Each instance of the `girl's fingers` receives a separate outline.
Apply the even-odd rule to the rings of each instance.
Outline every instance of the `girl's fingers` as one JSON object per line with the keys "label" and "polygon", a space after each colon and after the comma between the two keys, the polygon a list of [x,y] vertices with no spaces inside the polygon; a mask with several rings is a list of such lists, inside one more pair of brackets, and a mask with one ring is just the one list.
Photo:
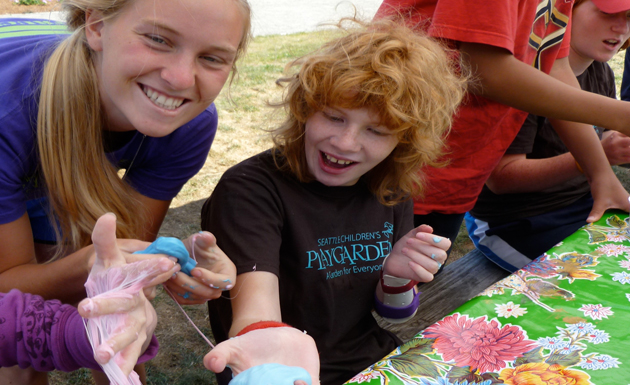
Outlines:
{"label": "girl's fingers", "polygon": [[215,273],[214,272],[199,268],[196,268],[191,271],[192,276],[205,285],[214,290],[219,290],[224,291],[231,290],[234,286],[234,280],[230,275]]}
{"label": "girl's fingers", "polygon": [[117,363],[125,375],[128,376],[134,368],[137,363],[138,359],[142,353],[143,345],[147,339],[146,335],[138,336],[137,341],[130,345],[122,352],[120,356],[120,360],[117,360]]}
{"label": "girl's fingers", "polygon": [[97,348],[95,352],[95,358],[99,363],[104,364],[108,362],[115,354],[123,350],[136,341],[138,341],[138,345],[141,347],[146,337],[142,329],[146,322],[146,315],[140,311],[138,312],[134,312],[133,316],[130,315],[125,318],[125,324],[120,328],[106,341]]}
{"label": "girl's fingers", "polygon": [[211,299],[217,299],[223,291],[210,288],[196,280],[182,273],[178,273],[176,277],[168,281],[165,285],[170,291],[174,299],[181,304],[199,304],[204,303]]}
{"label": "girl's fingers", "polygon": [[451,247],[451,241],[447,238],[437,235],[429,233],[422,232],[418,232],[415,237],[415,239],[422,241],[432,246],[436,247],[445,251]]}
{"label": "girl's fingers", "polygon": [[230,359],[230,351],[224,351],[224,346],[219,345],[216,346],[219,347],[219,350],[213,349],[204,357],[203,362],[205,367],[211,371],[215,373],[221,373],[226,367]]}
{"label": "girl's fingers", "polygon": [[433,233],[433,228],[429,225],[423,224],[415,228],[418,232],[429,233],[429,234]]}
{"label": "girl's fingers", "polygon": [[413,257],[418,263],[421,259],[428,258],[434,261],[443,264],[446,260],[448,255],[445,250],[426,243],[422,241],[415,239],[409,239],[404,249],[415,251],[413,254],[402,253],[409,257]]}
{"label": "girl's fingers", "polygon": [[138,294],[130,297],[119,297],[115,298],[101,297],[87,298],[81,301],[78,306],[78,313],[84,318],[90,318],[113,314],[120,314],[129,312],[141,305],[142,299]]}
{"label": "girl's fingers", "polygon": [[143,288],[143,292],[145,296],[148,300],[152,300],[156,297],[158,293],[157,290],[157,286],[150,286],[152,287],[147,287]]}
{"label": "girl's fingers", "polygon": [[408,265],[411,270],[416,274],[417,279],[413,279],[421,282],[429,282],[433,280],[433,274],[423,267],[423,266],[412,261],[409,261]]}
{"label": "girl's fingers", "polygon": [[147,282],[146,286],[155,286],[163,283],[169,280],[174,275],[180,271],[182,267],[175,261],[171,261],[172,257],[160,263],[160,270],[155,272],[154,276],[151,280]]}
{"label": "girl's fingers", "polygon": [[116,216],[112,213],[106,213],[99,218],[95,224],[91,237],[97,258],[95,263],[104,269],[112,266],[121,265],[125,262],[118,248],[116,237]]}
{"label": "girl's fingers", "polygon": [[[409,263],[412,263],[422,267],[426,271],[433,275],[433,274],[437,273],[443,264],[445,257],[439,257],[434,254],[430,254],[430,256],[423,252],[419,252],[415,250],[407,248],[403,248],[402,253],[410,259]],[[431,256],[435,256],[435,258],[431,258]],[[435,250],[436,254],[439,251]]]}

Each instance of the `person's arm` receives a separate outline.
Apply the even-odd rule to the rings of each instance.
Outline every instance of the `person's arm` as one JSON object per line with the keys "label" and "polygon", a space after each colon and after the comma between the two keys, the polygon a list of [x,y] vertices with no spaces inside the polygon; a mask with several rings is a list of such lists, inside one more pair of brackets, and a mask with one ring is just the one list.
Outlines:
{"label": "person's arm", "polygon": [[[540,191],[568,181],[583,174],[577,168],[575,159],[571,153],[567,153],[543,159],[527,159],[525,154],[506,154],[493,171],[486,183],[489,189],[496,194],[520,193]],[[630,162],[630,138],[616,131],[606,131],[602,136],[601,144],[610,165],[616,165]]]}
{"label": "person's arm", "polygon": [[583,91],[552,77],[517,59],[505,49],[488,45],[462,42],[459,47],[463,59],[470,67],[473,75],[478,81],[471,90],[474,93],[527,112],[551,118],[585,123],[630,134],[630,104],[593,93]]}
{"label": "person's arm", "polygon": [[277,276],[268,272],[250,272],[239,275],[235,288],[231,291],[233,319],[229,333],[229,337],[235,337],[221,343],[204,357],[204,363],[207,368],[216,372],[221,372],[228,364],[235,376],[245,370],[255,366],[270,363],[279,363],[286,366],[295,366],[305,368],[311,375],[313,385],[319,382],[319,360],[317,348],[312,338],[303,332],[289,326],[275,327],[253,330],[237,336],[244,328],[261,321],[274,321],[278,323],[282,322],[281,316],[279,294],[279,285]]}
{"label": "person's arm", "polygon": [[239,275],[235,287],[230,293],[232,300],[233,321],[229,333],[229,337],[234,337],[244,328],[249,325],[259,321],[282,321],[280,306],[278,277],[275,274],[267,272],[250,272]]}
{"label": "person's arm", "polygon": [[[94,357],[81,316],[93,318],[114,314],[126,314],[132,322],[127,322],[104,344],[109,347],[96,356],[101,364],[107,363],[112,357],[110,353],[115,354],[120,352],[127,358],[122,368],[126,375],[130,373],[136,360],[143,363],[157,354],[157,340],[150,337],[156,325],[156,315],[151,305],[141,292],[133,296],[97,297],[83,300],[76,309],[57,300],[44,301],[42,297],[30,294],[24,294],[14,288],[8,294],[0,293],[0,313],[3,317],[0,323],[0,367],[8,367],[18,365],[22,367],[31,366],[39,371],[49,371],[53,370],[72,371],[82,367],[101,369]],[[100,233],[95,229],[96,237],[95,241],[101,265],[106,269],[116,258],[118,264],[124,264],[125,259],[118,249],[115,240],[115,220],[109,219],[109,227]],[[147,275],[144,282],[157,281],[162,282],[179,269],[177,265],[165,258],[141,262],[145,264],[144,270]],[[110,237],[102,242],[104,233]],[[31,341],[39,341],[36,345]],[[138,268],[129,270],[135,272]]]}
{"label": "person's arm", "polygon": [[[51,263],[38,265],[36,255],[29,218],[25,212],[20,218],[12,222],[0,225],[0,243],[2,247],[0,251],[0,292],[6,292],[15,288],[23,292],[39,295],[46,299],[58,299],[66,303],[76,303],[85,297],[85,290],[83,286],[91,269],[94,259],[94,249],[91,245],[69,254]],[[137,255],[131,254],[135,251],[142,250],[148,246],[147,242],[136,240],[118,240],[119,247],[123,250],[128,263],[157,256]]]}
{"label": "person's arm", "polygon": [[143,233],[139,235],[139,239],[149,242],[152,242],[156,239],[161,226],[170,206],[171,200],[161,200],[153,199],[137,193],[136,198],[145,209],[146,217],[146,223],[143,227]]}
{"label": "person's arm", "polygon": [[[71,371],[83,367],[94,369],[101,369],[93,357],[92,350],[86,335],[82,319],[75,308],[69,305],[63,305],[57,300],[45,301],[39,296],[28,294],[24,294],[15,289],[7,293],[0,293],[0,311],[3,321],[0,326],[0,367],[8,367],[16,365],[23,367],[31,366],[38,371],[50,371],[54,370]],[[36,344],[27,343],[35,340],[42,341]]]}
{"label": "person's arm", "polygon": [[273,362],[289,366],[298,366],[308,370],[315,385],[319,377],[319,355],[314,340],[302,331],[289,326],[250,330],[262,320],[277,325],[283,321],[280,302],[280,286],[277,273],[280,269],[285,219],[285,212],[294,211],[286,207],[290,202],[282,197],[278,183],[285,183],[283,176],[279,180],[270,154],[262,153],[226,171],[203,207],[201,214],[201,228],[215,233],[221,247],[229,254],[240,270],[235,285],[229,292],[229,299],[232,310],[230,329],[225,332],[230,338],[220,343],[205,356],[204,363],[207,368],[220,373],[228,364],[236,374],[256,366]]}
{"label": "person's arm", "polygon": [[[25,212],[20,218],[12,222],[0,225],[0,243],[2,247],[0,251],[0,292],[7,292],[15,287],[23,292],[39,295],[46,299],[59,299],[66,303],[76,303],[85,297],[84,285],[92,266],[94,259],[94,250],[92,245],[83,248],[51,263],[45,264],[38,264],[33,236],[28,216]],[[141,201],[147,208],[149,221],[142,239],[148,241],[154,239],[166,213],[169,202],[156,201],[139,195]],[[146,248],[148,244],[137,240],[119,240],[119,245],[127,253],[129,263],[142,258],[132,256],[132,252]]]}
{"label": "person's arm", "polygon": [[[549,118],[550,122],[581,168],[589,181],[594,202],[593,207],[586,222],[593,222],[599,219],[608,208],[618,208],[628,211],[628,193],[618,180],[610,166],[597,135],[591,126],[571,121]],[[550,75],[554,78],[570,86],[584,94],[600,96],[605,101],[618,102],[617,100],[581,90],[569,64],[568,57],[554,62]],[[607,127],[605,124],[600,127]]]}
{"label": "person's arm", "polygon": [[85,293],[83,285],[89,273],[91,267],[89,263],[93,250],[91,246],[80,250],[54,262],[47,264],[37,264],[30,222],[26,213],[22,217],[12,222],[0,225],[0,282],[0,292],[7,292],[15,287],[21,291],[39,295],[47,299],[56,298],[69,303],[75,303],[85,297]]}
{"label": "person's arm", "polygon": [[577,168],[574,157],[570,153],[567,153],[553,157],[544,159],[527,159],[525,154],[508,154],[503,156],[499,163],[493,171],[486,184],[491,191],[496,194],[500,194],[534,192],[543,190],[565,182],[581,175],[581,172]]}
{"label": "person's arm", "polygon": [[392,250],[383,263],[382,275],[377,285],[375,295],[375,310],[384,320],[394,323],[404,322],[414,316],[419,305],[418,292],[415,287],[418,282],[430,282],[445,262],[451,243],[449,239],[433,234],[433,229],[427,225],[421,225],[406,234],[394,244]]}
{"label": "person's arm", "polygon": [[610,98],[581,90],[569,66],[567,58],[556,60],[549,76],[518,60],[507,50],[482,44],[462,43],[460,47],[464,58],[470,65],[473,73],[480,81],[472,91],[488,98],[537,115],[548,117],[561,138],[579,163],[590,183],[595,202],[587,221],[592,222],[600,218],[604,211],[609,208],[628,209],[627,199],[628,195],[611,170],[599,141],[592,128],[585,124],[575,123],[581,122],[626,132],[630,132],[630,105]]}

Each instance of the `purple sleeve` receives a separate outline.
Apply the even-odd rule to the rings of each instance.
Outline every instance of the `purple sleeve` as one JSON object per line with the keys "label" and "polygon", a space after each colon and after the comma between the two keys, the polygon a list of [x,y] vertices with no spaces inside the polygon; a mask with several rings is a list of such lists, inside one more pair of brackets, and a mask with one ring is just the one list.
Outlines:
{"label": "purple sleeve", "polygon": [[[38,371],[50,371],[54,370],[73,371],[83,367],[100,370],[100,366],[94,361],[92,349],[87,337],[82,319],[75,308],[69,305],[65,305],[56,300],[44,301],[41,297],[29,294],[24,294],[15,289],[7,293],[0,293],[0,367],[6,367],[18,365],[22,368],[31,367]],[[157,354],[158,346],[157,339],[153,336],[149,347],[139,359],[139,363],[146,362]]]}

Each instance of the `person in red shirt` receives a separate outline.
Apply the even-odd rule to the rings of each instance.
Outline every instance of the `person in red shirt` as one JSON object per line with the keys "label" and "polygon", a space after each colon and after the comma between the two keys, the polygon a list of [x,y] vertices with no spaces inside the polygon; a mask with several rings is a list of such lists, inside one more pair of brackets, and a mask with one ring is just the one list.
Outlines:
{"label": "person in red shirt", "polygon": [[[528,113],[548,117],[561,138],[572,153],[591,184],[594,204],[587,221],[594,222],[609,208],[628,209],[628,194],[612,172],[592,125],[630,133],[630,105],[603,96],[581,91],[568,62],[570,18],[573,1],[550,2],[533,0],[505,1],[419,0],[385,0],[377,13],[377,18],[395,17],[444,41],[457,50],[478,81],[469,91],[469,96],[457,114],[447,144],[447,166],[443,168],[427,168],[427,193],[414,201],[415,224],[430,224],[436,234],[455,239],[465,212],[472,209],[485,182],[518,132]],[[603,12],[614,12],[630,3],[626,0],[593,0]]]}
{"label": "person in red shirt", "polygon": [[[593,205],[589,185],[584,175],[577,169],[575,161],[546,119],[535,115],[529,115],[518,134],[492,173],[481,193],[474,208],[466,214],[466,223],[469,235],[477,248],[496,264],[511,272],[521,268],[582,227]],[[571,66],[583,90],[614,98],[616,97],[615,74],[606,62],[613,58],[620,48],[627,46],[630,35],[630,4],[619,12],[611,13],[603,12],[592,0],[575,0],[572,15],[571,48],[569,58]],[[600,127],[595,127],[610,164],[615,165],[630,162],[630,138],[616,131],[605,131]]]}

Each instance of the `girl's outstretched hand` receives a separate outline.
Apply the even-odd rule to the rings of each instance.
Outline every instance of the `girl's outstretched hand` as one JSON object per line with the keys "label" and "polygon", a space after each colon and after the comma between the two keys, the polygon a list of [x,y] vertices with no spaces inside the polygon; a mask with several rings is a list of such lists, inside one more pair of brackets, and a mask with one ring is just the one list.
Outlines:
{"label": "girl's outstretched hand", "polygon": [[[319,385],[319,355],[314,340],[307,334],[297,329],[290,327],[275,327],[270,328],[254,330],[237,337],[225,341],[219,344],[204,357],[204,366],[215,373],[222,372],[226,366],[230,367],[236,379],[241,372],[252,367],[269,363],[276,363],[288,366],[301,367],[307,370],[311,377],[312,385]],[[307,385],[302,381],[296,381],[293,385]]]}
{"label": "girl's outstretched hand", "polygon": [[236,268],[226,254],[217,246],[216,239],[213,234],[204,231],[186,238],[183,242],[192,257],[193,251],[198,265],[191,270],[192,277],[180,272],[165,284],[179,304],[201,304],[213,299],[219,298],[224,291],[232,289],[236,280]]}
{"label": "girl's outstretched hand", "polygon": [[408,233],[396,242],[391,252],[384,262],[384,273],[395,277],[408,279],[421,282],[429,282],[445,262],[447,257],[446,251],[450,248],[451,242],[449,239],[433,234],[433,229],[427,225],[421,225]]}

